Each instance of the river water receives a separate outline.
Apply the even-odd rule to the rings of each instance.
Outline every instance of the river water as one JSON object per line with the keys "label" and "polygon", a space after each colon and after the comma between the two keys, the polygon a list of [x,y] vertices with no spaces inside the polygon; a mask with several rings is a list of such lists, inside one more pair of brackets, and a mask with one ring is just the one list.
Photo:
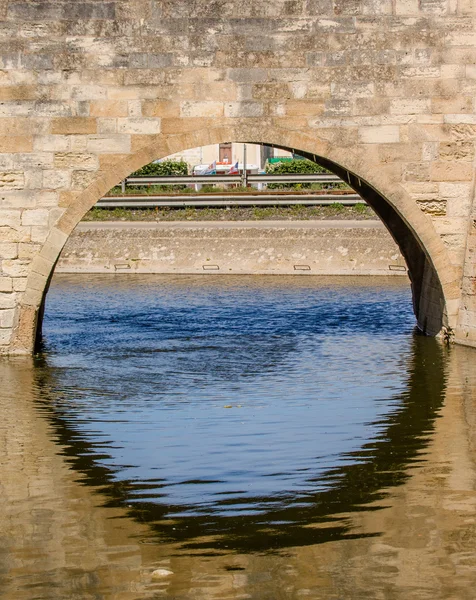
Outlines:
{"label": "river water", "polygon": [[0,360],[0,598],[5,600],[68,599],[254,599],[474,599],[476,593],[476,351],[460,347],[446,348],[415,333],[409,286],[405,278],[366,278],[56,275],[48,295],[42,350],[34,359]]}

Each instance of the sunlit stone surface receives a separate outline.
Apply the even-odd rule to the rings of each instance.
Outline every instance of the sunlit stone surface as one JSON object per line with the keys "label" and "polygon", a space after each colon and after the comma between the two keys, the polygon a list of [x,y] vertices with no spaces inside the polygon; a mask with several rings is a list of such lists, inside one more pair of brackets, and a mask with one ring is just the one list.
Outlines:
{"label": "sunlit stone surface", "polygon": [[339,175],[369,202],[386,224],[404,256],[412,279],[415,314],[421,330],[430,335],[441,333],[461,344],[476,345],[476,332],[474,160],[475,35],[476,9],[473,0],[248,0],[233,2],[202,0],[66,0],[44,1],[0,0],[0,354],[32,354],[46,286],[60,252],[75,226],[102,195],[132,172],[155,159],[202,145],[229,142],[272,144],[315,160]]}

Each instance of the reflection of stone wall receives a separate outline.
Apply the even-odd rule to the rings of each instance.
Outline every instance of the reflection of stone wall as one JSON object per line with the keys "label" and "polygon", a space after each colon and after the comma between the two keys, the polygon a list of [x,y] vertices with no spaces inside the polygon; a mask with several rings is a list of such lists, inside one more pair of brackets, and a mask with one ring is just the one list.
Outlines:
{"label": "reflection of stone wall", "polygon": [[[476,380],[473,349],[453,348],[449,356],[448,387],[444,406],[421,462],[408,470],[410,476],[405,484],[390,491],[390,495],[376,504],[387,508],[347,515],[354,528],[351,533],[380,534],[372,538],[352,539],[312,546],[286,549],[283,553],[249,555],[226,553],[216,556],[202,556],[149,537],[149,528],[127,518],[122,510],[100,508],[106,498],[80,483],[80,476],[71,469],[60,445],[55,444],[55,433],[39,406],[34,404],[38,371],[34,373],[30,363],[0,363],[2,387],[0,437],[0,587],[2,600],[30,600],[35,596],[51,599],[90,599],[141,600],[155,596],[179,600],[266,598],[355,598],[366,597],[418,600],[428,598],[470,600],[476,585]],[[158,566],[170,570],[170,575],[154,580],[150,575]]]}
{"label": "reflection of stone wall", "polygon": [[372,565],[381,572],[382,588],[385,581],[399,590],[399,598],[472,598],[476,583],[476,447],[474,443],[476,428],[476,380],[474,368],[475,351],[454,348],[451,353],[448,372],[448,386],[441,418],[436,420],[434,434],[427,452],[422,457],[422,467],[410,471],[412,476],[406,485],[396,489],[392,495],[389,509],[373,515],[366,515],[362,523],[365,529],[378,529],[384,533],[380,539],[369,545],[370,564],[368,558],[359,562]]}
{"label": "reflection of stone wall", "polygon": [[343,554],[332,555],[332,544],[328,548],[330,560],[324,567],[335,575],[334,581],[342,591],[344,597],[356,597],[356,591],[371,589],[376,597],[390,597],[400,600],[419,600],[423,598],[446,598],[471,599],[476,585],[476,376],[474,369],[475,351],[461,348],[453,348],[449,357],[448,385],[443,406],[428,448],[421,456],[422,461],[409,470],[410,477],[405,485],[395,488],[387,499],[375,504],[389,507],[375,512],[364,512],[351,516],[358,532],[380,534],[377,538],[347,542],[346,562],[342,565]]}
{"label": "reflection of stone wall", "polygon": [[123,511],[99,508],[104,500],[76,481],[78,476],[68,465],[61,453],[61,447],[55,445],[53,431],[41,414],[41,410],[34,402],[36,396],[31,363],[0,364],[0,379],[2,383],[0,435],[0,594],[3,600],[30,600],[34,597],[63,600],[68,599],[111,598],[113,590],[123,600],[146,598],[142,565],[141,548],[133,536],[141,532],[141,527],[125,519]]}
{"label": "reflection of stone wall", "polygon": [[250,223],[216,223],[209,225],[197,223],[157,223],[119,224],[109,227],[96,223],[82,223],[68,240],[57,267],[58,272],[108,273],[123,272],[156,273],[225,273],[312,274],[335,275],[343,274],[366,275],[406,275],[406,266],[398,248],[380,221],[355,223],[342,221],[337,223],[330,222],[278,223],[274,222]]}

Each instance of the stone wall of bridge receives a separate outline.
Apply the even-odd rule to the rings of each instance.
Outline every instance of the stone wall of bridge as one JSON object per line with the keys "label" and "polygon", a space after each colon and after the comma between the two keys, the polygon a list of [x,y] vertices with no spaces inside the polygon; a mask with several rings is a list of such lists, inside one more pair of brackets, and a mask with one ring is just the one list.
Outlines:
{"label": "stone wall of bridge", "polygon": [[57,257],[72,230],[100,196],[133,170],[154,159],[203,144],[232,141],[266,143],[297,150],[345,177],[377,211],[400,247],[412,279],[416,317],[423,330],[433,335],[444,327],[460,341],[476,346],[476,295],[474,271],[474,171],[476,72],[476,6],[473,0],[294,0],[225,2],[149,0],[1,0],[0,5],[0,352],[31,353],[39,312]]}
{"label": "stone wall of bridge", "polygon": [[323,221],[318,223],[297,221],[291,222],[262,221],[258,222],[187,222],[131,222],[120,223],[83,222],[77,227],[66,243],[56,267],[56,273],[147,273],[204,274],[333,275],[406,276],[406,267],[398,248],[379,221]]}

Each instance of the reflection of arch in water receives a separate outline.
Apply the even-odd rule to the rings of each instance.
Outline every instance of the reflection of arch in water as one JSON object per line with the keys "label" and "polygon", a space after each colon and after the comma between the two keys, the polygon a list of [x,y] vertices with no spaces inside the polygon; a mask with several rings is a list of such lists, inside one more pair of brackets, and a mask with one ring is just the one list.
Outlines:
{"label": "reflection of arch in water", "polygon": [[430,335],[437,335],[443,326],[455,327],[460,293],[458,273],[449,261],[446,249],[431,221],[420,209],[398,181],[386,172],[375,172],[374,162],[359,147],[337,148],[325,140],[319,138],[316,132],[307,135],[264,123],[260,120],[255,123],[235,121],[229,126],[183,134],[150,136],[151,143],[128,157],[123,157],[106,172],[101,173],[85,191],[79,192],[51,231],[47,240],[33,262],[12,343],[13,352],[31,352],[37,332],[41,327],[41,314],[47,288],[60,253],[68,237],[87,211],[111,188],[134,171],[155,159],[193,147],[233,140],[277,146],[295,151],[327,167],[350,183],[377,212],[398,244],[406,260],[412,283],[415,313],[420,330]]}
{"label": "reflection of arch in water", "polygon": [[[445,387],[445,365],[444,350],[433,340],[415,335],[413,342],[413,358],[410,365],[407,392],[395,399],[400,402],[400,408],[379,422],[382,431],[375,440],[348,456],[354,462],[331,470],[317,480],[307,479],[317,485],[326,484],[327,488],[321,492],[283,495],[279,497],[257,498],[263,508],[259,515],[225,516],[214,514],[201,516],[177,517],[168,522],[164,520],[167,514],[183,512],[184,506],[163,505],[150,502],[138,503],[129,510],[129,515],[143,523],[147,522],[162,540],[179,543],[188,548],[211,552],[226,548],[244,553],[249,552],[309,545],[363,536],[353,533],[347,514],[363,510],[365,506],[385,499],[388,488],[404,483],[409,476],[407,470],[411,465],[419,460],[427,444],[437,413],[443,402]],[[124,507],[131,503],[130,491],[137,492],[160,488],[158,484],[138,486],[131,481],[118,481],[114,479],[114,471],[98,464],[98,460],[108,458],[107,453],[99,454],[101,447],[89,442],[74,430],[66,412],[52,406],[50,398],[51,386],[48,369],[42,370],[40,361],[37,373],[38,388],[43,398],[43,408],[47,409],[59,443],[66,448],[65,452],[75,469],[83,474],[81,482],[99,489],[102,495],[110,498],[107,506]],[[366,510],[377,510],[376,505]]]}

